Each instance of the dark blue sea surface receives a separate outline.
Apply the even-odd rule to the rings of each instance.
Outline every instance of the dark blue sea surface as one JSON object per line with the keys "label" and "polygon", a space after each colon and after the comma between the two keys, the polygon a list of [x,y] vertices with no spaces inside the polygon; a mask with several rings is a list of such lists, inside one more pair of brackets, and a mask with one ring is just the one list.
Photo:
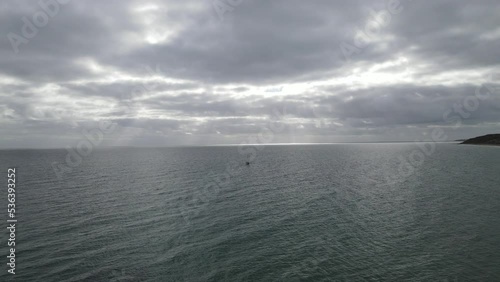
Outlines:
{"label": "dark blue sea surface", "polygon": [[0,281],[82,281],[500,281],[500,147],[439,144],[426,148],[410,143],[406,144],[348,144],[239,147],[141,148],[119,148],[95,149],[77,166],[57,177],[52,163],[65,164],[67,150],[1,150],[0,159],[4,182],[2,220],[7,227],[7,167],[17,167],[16,276],[7,273],[7,230],[2,237],[1,244],[4,269],[0,275]]}

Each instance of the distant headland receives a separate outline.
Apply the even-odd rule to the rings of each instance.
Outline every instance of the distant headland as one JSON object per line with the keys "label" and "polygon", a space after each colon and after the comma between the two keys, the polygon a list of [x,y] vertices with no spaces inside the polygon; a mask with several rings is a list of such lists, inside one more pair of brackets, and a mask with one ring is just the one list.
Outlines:
{"label": "distant headland", "polygon": [[490,134],[482,136],[481,136],[469,139],[466,140],[459,144],[483,145],[491,145],[500,146],[500,134]]}

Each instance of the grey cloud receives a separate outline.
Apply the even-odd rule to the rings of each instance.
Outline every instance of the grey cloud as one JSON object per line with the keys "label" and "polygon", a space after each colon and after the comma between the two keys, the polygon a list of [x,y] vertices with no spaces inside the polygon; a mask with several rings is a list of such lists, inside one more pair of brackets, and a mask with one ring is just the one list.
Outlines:
{"label": "grey cloud", "polygon": [[[120,126],[120,131],[108,137],[110,144],[172,144],[206,142],[238,142],[266,128],[275,111],[287,112],[282,118],[288,129],[275,140],[315,141],[399,140],[412,131],[421,132],[432,126],[450,127],[442,115],[472,95],[499,66],[500,6],[497,1],[415,1],[401,0],[402,13],[391,15],[391,21],[363,48],[358,47],[347,63],[339,46],[344,43],[353,45],[358,32],[373,20],[372,11],[379,12],[386,8],[386,1],[244,1],[220,21],[209,1],[76,1],[60,6],[60,11],[26,43],[19,46],[19,54],[14,52],[7,35],[12,32],[22,35],[23,17],[30,18],[41,9],[37,1],[10,1],[0,3],[0,134],[0,147],[64,145],[80,135],[78,131],[100,120],[112,120]],[[463,135],[494,132],[500,118],[499,91],[462,120]],[[404,65],[390,64],[401,58],[407,60]],[[363,75],[359,85],[350,78]],[[498,90],[498,79],[491,82]],[[152,74],[145,67],[155,70]]]}

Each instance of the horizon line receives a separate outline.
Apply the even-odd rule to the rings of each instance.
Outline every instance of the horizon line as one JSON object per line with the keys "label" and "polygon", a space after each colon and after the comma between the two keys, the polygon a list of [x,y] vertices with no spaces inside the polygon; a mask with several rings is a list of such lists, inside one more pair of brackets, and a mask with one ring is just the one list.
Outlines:
{"label": "horizon line", "polygon": [[[146,146],[124,145],[109,145],[103,146],[99,145],[94,147],[95,149],[118,148],[174,148],[207,147],[221,147],[228,146],[226,147],[243,146],[289,146],[312,145],[324,145],[357,144],[387,144],[410,143],[454,143],[464,141],[462,140],[436,141],[429,140],[427,141],[381,141],[359,142],[329,142],[327,143],[323,142],[313,143],[309,142],[299,143],[296,142],[292,143],[268,143],[240,144],[235,143],[223,144],[190,145],[177,145],[155,146]],[[39,148],[27,147],[18,147],[16,148],[0,148],[0,150],[64,150],[67,148],[57,147],[43,147]],[[71,148],[75,148],[73,145]]]}

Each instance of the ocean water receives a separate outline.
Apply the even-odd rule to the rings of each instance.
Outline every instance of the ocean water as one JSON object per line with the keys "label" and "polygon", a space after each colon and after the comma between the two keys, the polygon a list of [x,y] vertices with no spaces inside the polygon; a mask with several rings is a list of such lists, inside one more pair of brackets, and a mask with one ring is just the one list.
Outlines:
{"label": "ocean water", "polygon": [[[441,144],[426,148],[413,144],[334,144],[326,145],[263,146],[250,148],[224,147],[96,149],[69,172],[56,176],[52,163],[65,163],[67,150],[0,150],[0,162],[5,181],[8,167],[17,167],[16,275],[7,274],[7,232],[2,236],[1,245],[4,269],[0,275],[2,281],[500,281],[500,147]],[[7,187],[5,183],[3,203],[7,206]],[[4,208],[1,217],[6,227],[7,212]],[[253,159],[249,166],[245,165],[247,158]]]}

